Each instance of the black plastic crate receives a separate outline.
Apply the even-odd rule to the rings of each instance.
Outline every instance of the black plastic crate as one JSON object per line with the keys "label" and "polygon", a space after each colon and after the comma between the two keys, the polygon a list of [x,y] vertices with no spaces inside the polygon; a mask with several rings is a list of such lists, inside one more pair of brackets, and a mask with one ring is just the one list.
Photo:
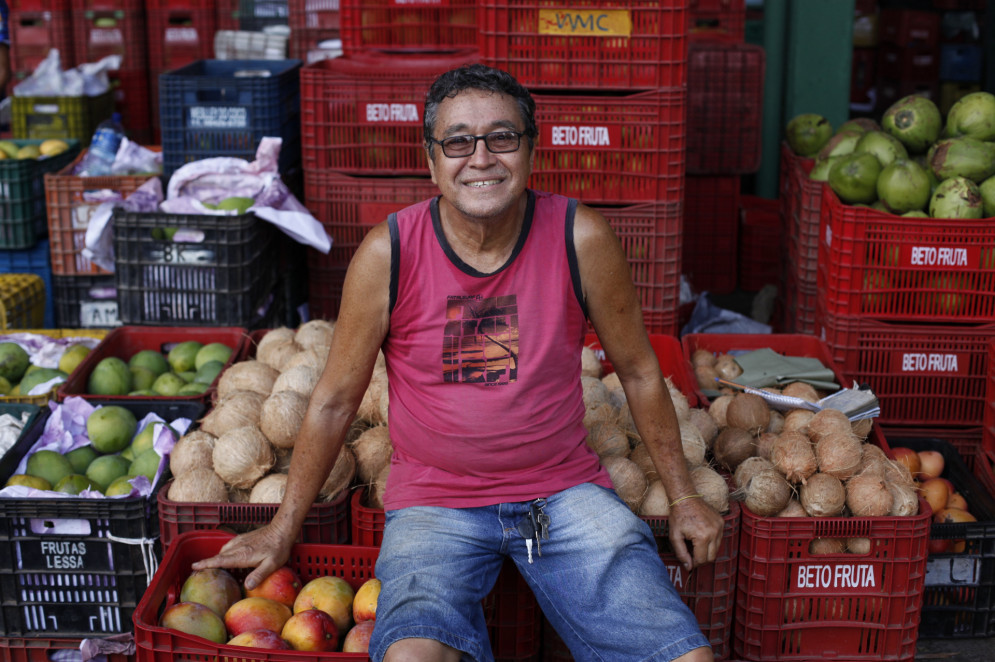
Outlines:
{"label": "black plastic crate", "polygon": [[186,66],[161,74],[159,78],[159,97],[164,176],[168,178],[176,169],[185,163],[206,158],[222,156],[243,158],[252,161],[261,138],[274,135],[283,139],[279,162],[280,173],[286,173],[297,167],[301,158],[299,73],[302,62],[298,60],[200,60]]}
{"label": "black plastic crate", "polygon": [[[132,628],[132,614],[154,573],[158,532],[157,496],[124,498],[0,498],[0,636],[55,634],[62,636],[92,636],[129,632]],[[205,408],[202,402],[167,403],[131,402],[122,404],[140,420],[153,411],[169,422],[178,418],[199,419]],[[5,483],[41,435],[50,412],[46,407],[37,422],[0,461],[0,483]]]}
{"label": "black plastic crate", "polygon": [[78,276],[63,276],[53,275],[51,298],[57,328],[109,328],[121,325],[119,318],[115,279],[114,275]]}
{"label": "black plastic crate", "polygon": [[937,439],[917,439],[896,437],[887,439],[891,447],[907,447],[917,451],[934,450],[941,452],[945,461],[943,474],[966,499],[969,510],[979,521],[970,523],[932,524],[929,536],[934,539],[965,540],[965,551],[958,553],[931,553],[928,559],[919,635],[922,639],[985,637],[995,635],[995,499],[967,467],[957,451],[950,443]]}
{"label": "black plastic crate", "polygon": [[[281,235],[274,226],[251,213],[235,216],[127,212],[119,209],[114,212],[115,275],[119,318],[123,324],[255,327],[264,314],[276,282],[277,243]],[[167,229],[179,229],[170,240]]]}
{"label": "black plastic crate", "polygon": [[[33,159],[21,159],[7,158],[0,161],[0,249],[7,250],[32,248],[41,239],[47,235],[47,218],[45,206],[44,173],[60,171],[77,156],[80,150],[80,144],[78,140],[66,139],[69,149],[57,155]],[[15,139],[14,144],[21,148],[29,145],[40,146],[43,139]]]}

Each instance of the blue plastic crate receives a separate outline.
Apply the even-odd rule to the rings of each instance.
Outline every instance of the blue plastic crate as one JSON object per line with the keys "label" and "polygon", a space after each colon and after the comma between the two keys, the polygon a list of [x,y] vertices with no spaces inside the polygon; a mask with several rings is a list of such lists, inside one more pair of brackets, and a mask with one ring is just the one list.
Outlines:
{"label": "blue plastic crate", "polygon": [[940,51],[940,79],[944,81],[961,82],[977,82],[981,80],[983,63],[983,50],[981,44],[966,44],[955,43],[951,44],[942,44]]}
{"label": "blue plastic crate", "polygon": [[0,273],[28,273],[40,276],[43,280],[46,292],[44,312],[44,328],[55,328],[54,319],[53,287],[49,240],[43,238],[33,248],[22,250],[0,250]]}
{"label": "blue plastic crate", "polygon": [[217,156],[239,157],[253,160],[261,137],[276,136],[283,138],[279,167],[281,173],[287,173],[298,167],[301,158],[299,73],[302,64],[301,60],[200,60],[186,66],[161,74],[159,78],[161,127],[164,174],[167,178],[184,163]]}

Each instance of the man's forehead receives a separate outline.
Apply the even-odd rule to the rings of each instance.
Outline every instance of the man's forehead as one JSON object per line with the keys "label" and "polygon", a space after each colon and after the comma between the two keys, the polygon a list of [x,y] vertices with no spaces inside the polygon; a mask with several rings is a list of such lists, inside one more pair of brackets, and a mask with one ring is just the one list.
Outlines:
{"label": "man's forehead", "polygon": [[[504,93],[485,90],[468,89],[460,92],[454,97],[448,97],[440,102],[437,114],[441,128],[448,130],[475,124],[486,123],[498,127],[518,128],[521,118],[517,104],[512,97]],[[469,108],[465,102],[479,100],[487,102],[486,110],[479,107]]]}

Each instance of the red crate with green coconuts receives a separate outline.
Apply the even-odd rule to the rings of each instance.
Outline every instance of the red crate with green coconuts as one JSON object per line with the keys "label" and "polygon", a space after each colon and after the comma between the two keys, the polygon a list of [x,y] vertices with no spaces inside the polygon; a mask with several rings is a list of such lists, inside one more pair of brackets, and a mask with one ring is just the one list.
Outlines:
{"label": "red crate with green coconuts", "polygon": [[85,359],[58,391],[60,402],[70,396],[111,401],[126,401],[132,398],[169,398],[206,403],[219,375],[240,356],[248,336],[246,330],[240,327],[149,327],[123,326],[111,330],[106,337]]}
{"label": "red crate with green coconuts", "polygon": [[954,105],[944,120],[933,101],[917,96],[904,97],[884,112],[879,125],[874,119],[853,120],[826,138],[828,123],[821,123],[816,115],[794,117],[785,137],[796,153],[816,158],[809,178],[824,182],[820,231],[819,290],[824,292],[829,315],[858,315],[888,321],[995,322],[995,169],[995,95],[980,91],[966,96]]}

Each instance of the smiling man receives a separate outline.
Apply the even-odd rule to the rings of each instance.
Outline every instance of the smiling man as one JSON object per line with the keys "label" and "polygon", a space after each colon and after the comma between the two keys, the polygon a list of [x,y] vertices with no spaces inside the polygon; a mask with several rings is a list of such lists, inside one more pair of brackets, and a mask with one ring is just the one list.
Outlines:
{"label": "smiling man", "polygon": [[649,527],[619,499],[596,454],[587,446],[581,380],[581,351],[589,318],[621,381],[636,425],[671,496],[670,538],[677,557],[687,568],[714,560],[721,540],[723,519],[696,494],[685,464],[674,407],[642,321],[641,308],[620,243],[601,214],[569,198],[528,189],[537,133],[534,101],[526,89],[504,72],[476,64],[443,74],[428,92],[424,116],[425,146],[430,171],[441,195],[401,210],[370,231],[350,265],[328,362],[313,393],[295,447],[284,501],[269,527],[235,538],[216,556],[193,567],[255,566],[246,583],[251,586],[283,564],[321,484],[327,477],[368,384],[380,349],[388,369],[390,433],[394,448],[384,500],[387,522],[375,573],[382,583],[370,653],[375,661],[493,660],[481,600],[491,591],[505,557],[512,558],[544,611],[577,660],[712,660],[712,653],[695,619],[672,586]]}

